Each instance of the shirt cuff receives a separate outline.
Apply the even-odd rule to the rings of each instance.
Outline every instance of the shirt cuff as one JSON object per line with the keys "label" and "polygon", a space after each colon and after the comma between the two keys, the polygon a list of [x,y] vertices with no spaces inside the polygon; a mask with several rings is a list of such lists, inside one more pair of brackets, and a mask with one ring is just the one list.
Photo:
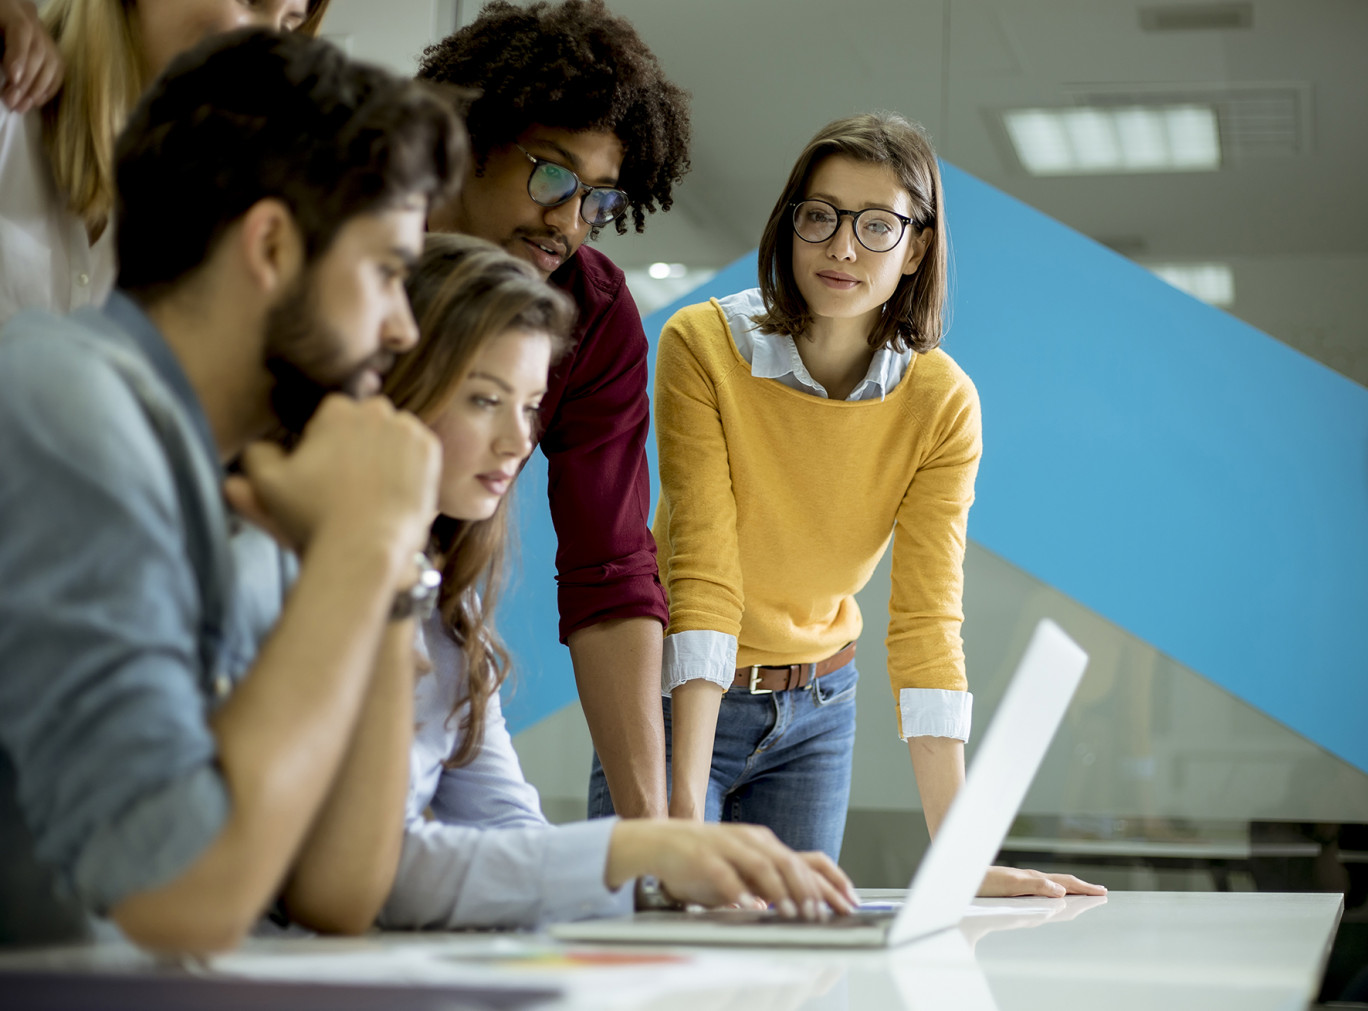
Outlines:
{"label": "shirt cuff", "polygon": [[966,691],[956,690],[903,688],[899,692],[898,701],[901,720],[900,739],[925,736],[949,738],[967,741],[970,735],[972,712],[972,694]]}
{"label": "shirt cuff", "polygon": [[385,929],[499,929],[539,927],[551,922],[630,913],[634,890],[626,885],[614,892],[605,886],[604,877],[616,818],[557,826],[548,824],[495,830],[416,818],[408,821],[395,881],[378,920]]}
{"label": "shirt cuff", "polygon": [[711,630],[693,630],[667,635],[663,642],[661,685],[662,696],[670,696],[675,688],[687,681],[701,679],[717,684],[725,691],[731,687],[735,677],[737,649],[737,640],[735,636]]}
{"label": "shirt cuff", "polygon": [[631,914],[634,904],[633,882],[625,883],[615,891],[609,890],[603,881],[616,818],[605,818],[556,826],[547,830],[554,832],[553,843],[546,852],[542,916],[543,922],[555,922]]}

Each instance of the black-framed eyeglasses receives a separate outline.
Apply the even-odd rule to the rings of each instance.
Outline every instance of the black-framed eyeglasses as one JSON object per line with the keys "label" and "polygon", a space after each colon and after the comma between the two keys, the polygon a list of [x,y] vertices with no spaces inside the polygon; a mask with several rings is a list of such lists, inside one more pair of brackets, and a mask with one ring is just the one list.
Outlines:
{"label": "black-framed eyeglasses", "polygon": [[855,236],[861,245],[872,252],[886,252],[896,247],[913,219],[882,208],[869,208],[859,211],[838,208],[824,200],[809,199],[794,202],[790,205],[793,211],[792,222],[795,234],[804,241],[814,243],[827,241],[837,232],[842,216],[851,216]]}
{"label": "black-framed eyeglasses", "polygon": [[582,183],[576,173],[566,167],[533,155],[520,145],[514,144],[534,165],[527,184],[528,196],[541,207],[558,207],[579,194],[583,194],[580,209],[580,217],[593,227],[602,227],[623,214],[627,210],[628,196],[624,191],[613,187],[593,186]]}

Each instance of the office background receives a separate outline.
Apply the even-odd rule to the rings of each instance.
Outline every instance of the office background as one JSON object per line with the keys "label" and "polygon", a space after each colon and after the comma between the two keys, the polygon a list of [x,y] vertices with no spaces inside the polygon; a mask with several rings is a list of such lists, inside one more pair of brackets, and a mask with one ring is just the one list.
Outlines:
{"label": "office background", "polygon": [[[967,565],[965,640],[978,727],[983,728],[1037,616],[1053,615],[1091,651],[1091,668],[1013,830],[1015,856],[1121,887],[1347,890],[1346,931],[1362,916],[1368,816],[1368,452],[1368,222],[1368,118],[1363,115],[1362,53],[1368,50],[1368,4],[1353,0],[1152,3],[1115,0],[851,0],[838,6],[797,0],[613,0],[694,100],[693,166],[672,212],[652,218],[644,235],[605,235],[600,245],[627,271],[652,335],[670,303],[747,285],[748,255],[795,155],[818,125],[856,110],[891,107],[926,125],[944,161],[957,284],[947,346],[984,393],[986,452]],[[520,662],[507,704],[525,767],[554,819],[582,817],[590,748],[564,649],[557,645],[540,465],[535,459],[520,484],[524,570],[499,622]],[[882,665],[888,560],[862,595],[860,735],[844,862],[862,885],[903,885],[926,841],[905,749],[897,740]],[[1208,109],[1220,143],[1215,165],[1178,171],[1107,171],[1105,154],[1079,169],[1033,175],[1012,138],[1012,111],[1160,109]],[[472,0],[335,0],[325,29],[354,54],[409,72],[422,46],[476,15]]]}

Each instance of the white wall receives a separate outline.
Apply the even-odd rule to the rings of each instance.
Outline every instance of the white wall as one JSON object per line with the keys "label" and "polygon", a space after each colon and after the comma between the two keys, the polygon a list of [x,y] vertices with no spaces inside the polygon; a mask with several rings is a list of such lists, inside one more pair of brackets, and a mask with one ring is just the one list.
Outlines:
{"label": "white wall", "polygon": [[1271,249],[1267,256],[1230,258],[1235,281],[1235,315],[1362,384],[1368,387],[1368,317],[1363,313],[1364,293],[1368,288],[1368,255],[1285,255]]}
{"label": "white wall", "polygon": [[322,36],[334,42],[354,58],[377,63],[405,76],[413,76],[422,48],[455,29],[459,5],[453,0],[332,0],[324,21]]}

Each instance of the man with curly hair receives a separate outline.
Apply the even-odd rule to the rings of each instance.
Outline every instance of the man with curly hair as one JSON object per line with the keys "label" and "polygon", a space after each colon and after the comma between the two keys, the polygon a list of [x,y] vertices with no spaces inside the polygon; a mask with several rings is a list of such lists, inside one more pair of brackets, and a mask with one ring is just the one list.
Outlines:
{"label": "man with curly hair", "polygon": [[582,244],[611,222],[624,234],[629,221],[640,233],[648,213],[671,208],[673,187],[688,169],[689,116],[686,93],[668,81],[631,24],[609,12],[600,0],[571,0],[520,7],[504,2],[489,3],[474,22],[425,51],[419,77],[479,91],[466,114],[474,158],[459,198],[431,212],[428,227],[482,236],[528,262],[574,299],[580,311],[573,350],[557,368],[541,407],[541,447],[548,461],[550,507],[558,537],[557,564],[561,638],[570,650],[580,697],[612,800],[591,786],[591,815],[666,816],[664,736],[659,687],[662,629],[668,616],[649,527],[647,340],[621,270],[600,252]]}

